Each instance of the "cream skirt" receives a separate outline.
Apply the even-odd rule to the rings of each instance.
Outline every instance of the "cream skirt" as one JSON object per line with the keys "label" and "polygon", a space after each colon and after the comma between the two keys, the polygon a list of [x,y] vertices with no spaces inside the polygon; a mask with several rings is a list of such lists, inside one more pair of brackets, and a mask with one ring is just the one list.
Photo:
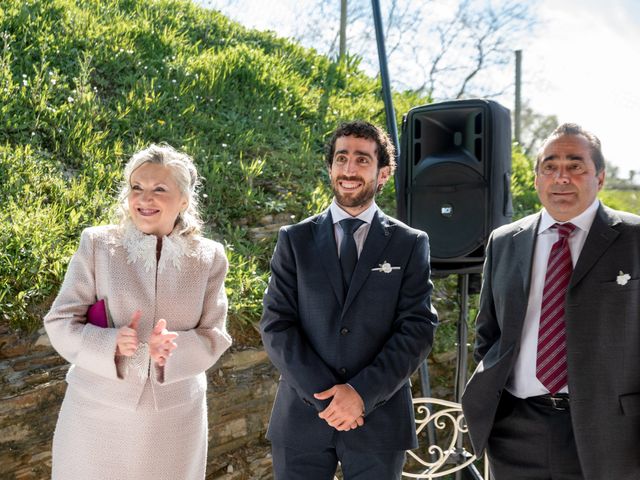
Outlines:
{"label": "cream skirt", "polygon": [[61,408],[53,440],[53,451],[52,480],[200,480],[205,478],[207,447],[207,416],[205,395],[187,404],[159,412],[155,410],[151,386],[148,381],[136,411],[130,411],[103,404],[91,399],[69,386]]}

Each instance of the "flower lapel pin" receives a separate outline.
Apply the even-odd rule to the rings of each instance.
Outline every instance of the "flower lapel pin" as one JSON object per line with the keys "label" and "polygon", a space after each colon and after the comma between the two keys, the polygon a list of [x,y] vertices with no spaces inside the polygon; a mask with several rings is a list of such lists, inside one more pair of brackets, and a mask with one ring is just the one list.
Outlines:
{"label": "flower lapel pin", "polygon": [[621,285],[622,286],[626,285],[627,283],[630,279],[630,275],[619,270],[619,274],[616,279],[617,284]]}
{"label": "flower lapel pin", "polygon": [[378,268],[372,268],[372,271],[376,271],[384,273],[390,273],[394,270],[399,270],[400,268],[399,266],[393,267],[385,260],[385,262],[381,264],[380,263]]}

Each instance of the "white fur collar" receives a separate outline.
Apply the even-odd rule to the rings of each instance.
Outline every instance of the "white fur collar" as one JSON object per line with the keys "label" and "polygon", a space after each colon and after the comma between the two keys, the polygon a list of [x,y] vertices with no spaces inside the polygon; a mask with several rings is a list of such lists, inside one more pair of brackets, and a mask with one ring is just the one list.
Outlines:
{"label": "white fur collar", "polygon": [[148,272],[155,268],[157,263],[157,269],[158,273],[162,273],[167,267],[172,267],[179,271],[181,268],[181,263],[182,257],[190,255],[190,247],[188,237],[179,234],[175,229],[170,235],[162,237],[162,248],[159,261],[156,260],[156,254],[157,236],[145,234],[136,228],[132,222],[126,222],[121,228],[121,233],[115,243],[124,248],[127,253],[127,263],[131,264],[139,261],[143,263],[144,269]]}

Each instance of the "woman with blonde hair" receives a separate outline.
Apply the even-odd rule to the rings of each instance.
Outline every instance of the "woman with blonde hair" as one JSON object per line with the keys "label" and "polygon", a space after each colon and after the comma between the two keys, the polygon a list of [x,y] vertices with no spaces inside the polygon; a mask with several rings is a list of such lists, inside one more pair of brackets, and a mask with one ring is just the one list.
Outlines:
{"label": "woman with blonde hair", "polygon": [[52,476],[53,480],[204,479],[207,451],[206,372],[232,343],[226,329],[227,300],[224,285],[228,264],[222,245],[200,235],[201,222],[197,202],[198,174],[191,158],[167,145],[152,145],[135,154],[126,165],[120,197],[120,224],[87,228],[82,232],[79,248],[72,258],[59,294],[43,321],[52,344],[71,365],[67,377],[68,385],[54,434]]}

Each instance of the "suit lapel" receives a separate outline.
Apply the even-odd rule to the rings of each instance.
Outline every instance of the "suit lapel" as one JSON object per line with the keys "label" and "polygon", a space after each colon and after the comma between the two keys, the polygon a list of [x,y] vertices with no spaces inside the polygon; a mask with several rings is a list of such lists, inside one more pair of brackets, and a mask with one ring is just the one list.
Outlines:
{"label": "suit lapel", "polygon": [[595,263],[617,237],[620,233],[612,227],[621,221],[617,216],[600,205],[597,212],[580,255],[574,269],[569,288],[574,287],[586,274],[591,269]]}
{"label": "suit lapel", "polygon": [[513,299],[508,315],[513,322],[502,322],[504,340],[516,346],[516,355],[519,350],[519,344],[525,319],[531,282],[532,262],[540,216],[539,214],[533,216],[520,225],[519,229],[513,233],[510,255],[513,259],[513,267],[499,270],[508,273],[503,278],[493,279],[500,285],[505,285],[509,292],[509,296]]}
{"label": "suit lapel", "polygon": [[379,261],[380,257],[391,237],[395,226],[389,222],[386,216],[378,209],[372,220],[370,228],[352,278],[351,283],[342,312],[346,311],[353,300],[356,296],[371,272],[371,269],[379,266],[377,262]]}
{"label": "suit lapel", "polygon": [[542,215],[538,214],[530,218],[527,223],[523,223],[520,229],[515,233],[513,237],[515,256],[517,258],[518,268],[522,288],[522,292],[526,303],[529,293],[534,250],[537,236],[537,231],[541,216]]}
{"label": "suit lapel", "polygon": [[344,297],[344,289],[341,268],[339,262],[332,218],[329,208],[315,220],[314,234],[315,244],[317,251],[318,258],[324,259],[321,262],[339,303],[342,304]]}

